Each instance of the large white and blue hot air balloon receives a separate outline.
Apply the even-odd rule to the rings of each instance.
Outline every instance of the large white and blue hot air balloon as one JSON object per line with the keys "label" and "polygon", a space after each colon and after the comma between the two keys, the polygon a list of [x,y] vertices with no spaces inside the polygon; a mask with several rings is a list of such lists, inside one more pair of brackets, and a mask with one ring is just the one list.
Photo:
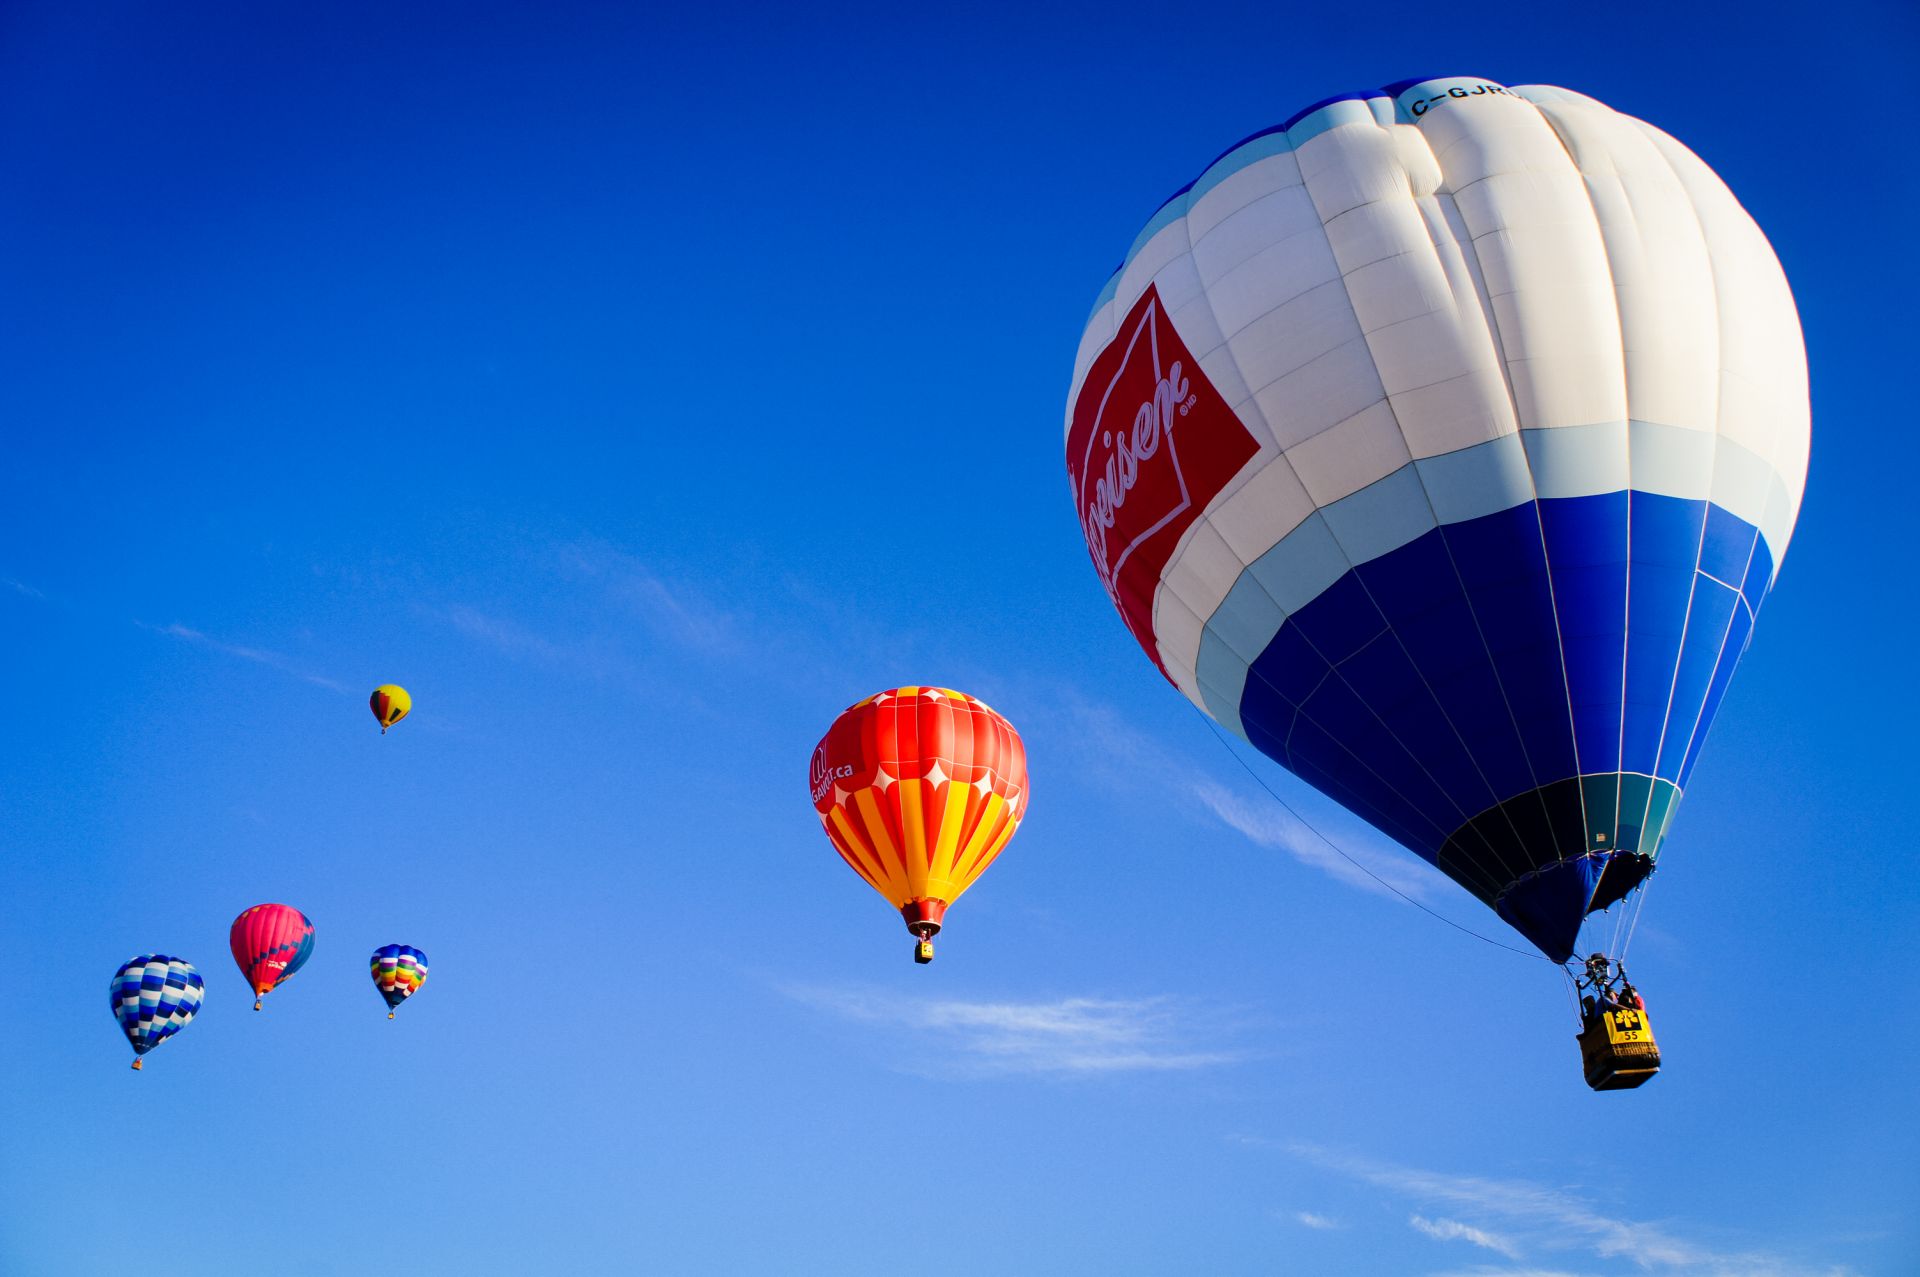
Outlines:
{"label": "large white and blue hot air balloon", "polygon": [[1801,501],[1811,439],[1804,348],[1790,289],[1763,234],[1709,167],[1667,134],[1575,92],[1449,77],[1324,101],[1230,149],[1153,216],[1100,296],[1080,345],[1068,406],[1066,463],[1094,565],[1131,630],[1165,675],[1208,715],[1455,878],[1556,962],[1571,956],[1585,916],[1620,901],[1651,873],[1710,724],[1784,554]]}

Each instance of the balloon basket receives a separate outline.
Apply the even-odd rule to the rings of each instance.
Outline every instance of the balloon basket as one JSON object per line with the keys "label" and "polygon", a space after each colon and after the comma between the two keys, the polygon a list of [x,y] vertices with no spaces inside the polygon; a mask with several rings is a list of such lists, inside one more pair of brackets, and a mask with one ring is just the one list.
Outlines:
{"label": "balloon basket", "polygon": [[1656,1076],[1661,1066],[1660,1054],[1644,1012],[1638,1009],[1604,1010],[1591,1019],[1577,1037],[1582,1053],[1583,1069],[1587,1083],[1595,1092],[1637,1088]]}
{"label": "balloon basket", "polygon": [[135,1070],[141,1070],[143,1067],[143,1061],[139,1058],[132,1061],[131,1067]]}
{"label": "balloon basket", "polygon": [[924,965],[933,962],[934,950],[932,941],[928,939],[921,939],[916,943],[914,951],[914,961],[918,964]]}

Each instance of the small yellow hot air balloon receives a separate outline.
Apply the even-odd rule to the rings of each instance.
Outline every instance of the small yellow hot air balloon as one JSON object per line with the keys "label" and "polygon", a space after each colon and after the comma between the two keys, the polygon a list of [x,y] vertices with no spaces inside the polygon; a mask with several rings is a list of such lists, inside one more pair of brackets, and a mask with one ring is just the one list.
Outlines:
{"label": "small yellow hot air balloon", "polygon": [[370,696],[370,708],[381,725],[382,734],[409,714],[411,709],[411,698],[405,689],[397,685],[387,684],[376,688]]}

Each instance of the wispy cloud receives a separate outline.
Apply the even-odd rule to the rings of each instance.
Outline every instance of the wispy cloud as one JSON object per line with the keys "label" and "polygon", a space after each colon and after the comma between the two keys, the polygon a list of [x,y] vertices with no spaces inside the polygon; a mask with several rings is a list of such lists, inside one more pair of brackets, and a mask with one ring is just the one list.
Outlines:
{"label": "wispy cloud", "polygon": [[1294,1217],[1299,1224],[1310,1229],[1324,1231],[1338,1230],[1343,1226],[1336,1220],[1330,1217],[1312,1212],[1304,1211],[1297,1211]]}
{"label": "wispy cloud", "polygon": [[13,592],[22,596],[38,600],[45,600],[47,596],[44,592],[24,582],[8,577],[0,577],[0,582]]}
{"label": "wispy cloud", "polygon": [[[1628,1262],[1642,1271],[1691,1274],[1695,1277],[1847,1277],[1852,1270],[1836,1265],[1809,1265],[1785,1254],[1754,1250],[1728,1251],[1686,1238],[1666,1224],[1616,1217],[1601,1210],[1595,1196],[1521,1181],[1433,1171],[1386,1163],[1303,1144],[1288,1145],[1292,1153],[1325,1168],[1426,1204],[1441,1204],[1504,1229],[1500,1235],[1483,1226],[1412,1217],[1413,1226],[1441,1240],[1465,1239],[1516,1259],[1521,1248],[1537,1253],[1586,1249],[1615,1271]],[[1483,1270],[1511,1277],[1513,1269]]]}
{"label": "wispy cloud", "polygon": [[1410,1227],[1437,1240],[1463,1240],[1475,1245],[1498,1253],[1510,1259],[1520,1259],[1520,1253],[1516,1245],[1508,1239],[1497,1234],[1450,1219],[1429,1220],[1415,1213],[1408,1220]]}
{"label": "wispy cloud", "polygon": [[1343,883],[1381,895],[1403,894],[1419,901],[1430,897],[1437,878],[1401,853],[1358,844],[1335,849],[1283,809],[1271,796],[1229,786],[1168,750],[1121,718],[1114,710],[1069,692],[1061,700],[1070,738],[1098,742],[1097,758],[1089,759],[1088,775],[1108,777],[1116,786],[1137,787],[1141,776],[1154,776],[1157,790],[1179,795],[1196,811],[1262,846],[1280,852]]}
{"label": "wispy cloud", "polygon": [[1420,899],[1428,895],[1431,881],[1401,858],[1377,855],[1364,847],[1344,848],[1344,856],[1267,798],[1255,800],[1204,777],[1192,777],[1186,782],[1186,794],[1222,823],[1261,846],[1277,850],[1348,885],[1382,895],[1402,894]]}
{"label": "wispy cloud", "polygon": [[714,601],[708,592],[668,578],[650,564],[600,539],[586,538],[561,544],[556,550],[563,572],[601,588],[609,600],[624,607],[652,631],[685,647],[721,654],[739,647],[738,617]]}
{"label": "wispy cloud", "polygon": [[[783,991],[796,1000],[848,1020],[886,1024],[890,1031],[910,1030],[936,1046],[945,1071],[1077,1076],[1130,1072],[1191,1070],[1232,1063],[1244,1057],[1201,1041],[1215,1032],[1214,1017],[1204,1010],[1167,997],[1132,999],[1069,998],[1038,1002],[922,1000],[858,990],[790,986]],[[928,1056],[922,1052],[916,1058],[923,1068]]]}
{"label": "wispy cloud", "polygon": [[303,669],[284,655],[268,650],[225,642],[199,631],[178,623],[161,626],[137,620],[136,625],[151,632],[179,639],[228,656],[265,666],[308,683],[342,693],[350,691],[346,685],[333,679]]}
{"label": "wispy cloud", "polygon": [[527,548],[525,567],[538,576],[539,611],[518,616],[469,599],[428,609],[460,633],[512,658],[578,671],[595,678],[650,683],[657,675],[658,658],[664,650],[701,658],[734,654],[744,646],[739,617],[713,601],[707,588],[670,579],[641,560],[600,539],[534,540]]}
{"label": "wispy cloud", "polygon": [[1481,1266],[1469,1269],[1457,1269],[1431,1275],[1431,1277],[1589,1277],[1591,1275],[1557,1268],[1547,1269],[1530,1267],[1520,1268],[1501,1266]]}

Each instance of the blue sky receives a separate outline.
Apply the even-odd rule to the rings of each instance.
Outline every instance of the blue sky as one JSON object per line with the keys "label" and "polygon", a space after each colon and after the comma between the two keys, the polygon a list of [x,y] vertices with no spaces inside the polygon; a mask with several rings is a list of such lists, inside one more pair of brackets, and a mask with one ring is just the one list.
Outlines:
{"label": "blue sky", "polygon": [[[0,1271],[88,1275],[141,1255],[146,1272],[941,1273],[1894,1274],[1920,1268],[1912,826],[1911,355],[1915,178],[1901,129],[1920,21],[1903,6],[1679,6],[1049,7],[910,16],[883,4],[777,16],[718,3],[667,16],[628,6],[82,6],[13,2],[0,17],[0,679],[0,954],[16,989],[0,1051]],[[1146,215],[1223,147],[1329,93],[1444,72],[1577,88],[1672,131],[1718,169],[1768,232],[1795,288],[1809,342],[1816,444],[1795,544],[1689,792],[1633,949],[1670,1067],[1643,1091],[1596,1097],[1582,1085],[1559,975],[1436,923],[1330,857],[1266,796],[1132,644],[1085,561],[1059,458],[1063,398],[1086,309]],[[969,689],[1023,730],[1035,778],[1032,814],[1006,856],[952,914],[934,966],[915,968],[898,918],[834,858],[806,801],[807,755],[840,708],[882,687],[924,681]],[[103,1003],[115,966],[154,949],[195,961],[210,985],[202,1016],[136,1075]],[[318,924],[312,962],[256,1016],[224,946],[230,918],[260,900],[294,902]],[[1449,918],[1508,940],[1459,889],[1256,757],[1258,772],[1360,860]],[[363,962],[389,940],[424,948],[433,976],[390,1025]],[[412,690],[416,715],[382,739],[364,700],[384,680]]]}

